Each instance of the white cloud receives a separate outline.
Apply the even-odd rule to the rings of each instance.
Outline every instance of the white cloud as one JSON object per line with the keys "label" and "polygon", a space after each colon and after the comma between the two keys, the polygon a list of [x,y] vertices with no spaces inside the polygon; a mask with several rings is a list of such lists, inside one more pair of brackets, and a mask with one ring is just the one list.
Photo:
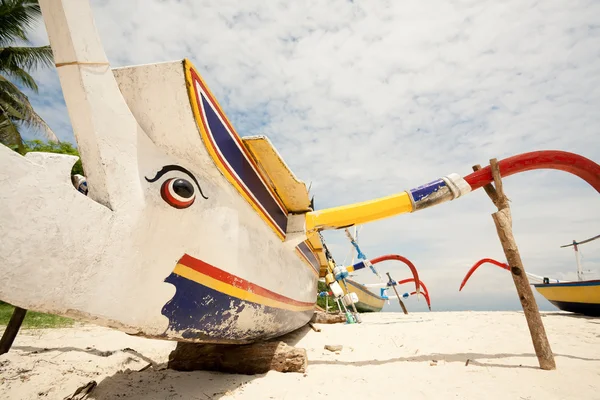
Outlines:
{"label": "white cloud", "polygon": [[[583,1],[441,1],[316,1],[299,3],[247,1],[92,1],[96,22],[110,61],[116,66],[190,58],[209,84],[242,136],[260,133],[268,135],[297,175],[311,184],[319,208],[386,195],[414,187],[451,172],[467,175],[472,165],[532,150],[559,149],[578,153],[596,161],[600,160],[599,134],[600,120],[600,3]],[[490,214],[495,209],[481,190],[454,202],[428,210],[366,225],[360,243],[371,258],[384,253],[403,253],[419,266],[437,309],[499,305],[519,307],[509,273],[484,266],[460,296],[457,291],[464,272],[480,257],[504,259]],[[580,240],[597,234],[600,211],[596,191],[566,173],[552,171],[527,173],[506,179],[505,188],[512,201],[516,239],[529,272],[574,278],[575,262],[572,250],[558,248],[573,239]],[[38,72],[42,95],[32,97],[37,108],[62,138],[73,140],[55,71]],[[586,267],[600,272],[600,241],[583,246]],[[344,259],[349,246],[342,232],[327,232],[336,259]],[[36,43],[48,43],[42,24],[36,33]]]}

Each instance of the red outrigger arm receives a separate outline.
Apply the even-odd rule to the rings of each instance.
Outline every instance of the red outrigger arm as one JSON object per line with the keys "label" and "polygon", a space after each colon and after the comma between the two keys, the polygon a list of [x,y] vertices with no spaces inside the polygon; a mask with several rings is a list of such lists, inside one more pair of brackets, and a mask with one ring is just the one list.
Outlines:
{"label": "red outrigger arm", "polygon": [[[538,151],[526,153],[507,158],[498,162],[500,174],[503,178],[514,174],[531,170],[542,169],[553,169],[568,172],[581,178],[593,187],[596,191],[600,192],[600,166],[594,162],[582,156],[564,151],[546,150],[548,151]],[[464,177],[465,181],[471,186],[471,190],[475,190],[488,184],[493,182],[490,165],[483,168]]]}
{"label": "red outrigger arm", "polygon": [[478,261],[478,262],[473,265],[464,278],[460,286],[459,291],[461,291],[470,277],[475,271],[478,267],[485,263],[490,263],[495,265],[506,270],[510,270],[510,269],[509,265],[500,262],[493,259],[487,258],[485,258]]}
{"label": "red outrigger arm", "polygon": [[[427,289],[425,285],[422,281],[418,281],[422,289],[421,293],[425,298],[429,309],[431,312],[431,307],[429,294]],[[407,283],[414,281],[414,278],[408,278],[397,282],[397,286],[402,284]],[[418,293],[416,292],[411,292],[410,295],[414,295]]]}
{"label": "red outrigger arm", "polygon": [[404,263],[408,266],[412,273],[415,284],[416,289],[416,293],[420,293],[420,286],[421,282],[420,282],[417,269],[411,261],[404,257],[399,255],[384,255],[370,260],[370,263],[374,265],[381,262],[385,261],[392,260],[400,261]]}

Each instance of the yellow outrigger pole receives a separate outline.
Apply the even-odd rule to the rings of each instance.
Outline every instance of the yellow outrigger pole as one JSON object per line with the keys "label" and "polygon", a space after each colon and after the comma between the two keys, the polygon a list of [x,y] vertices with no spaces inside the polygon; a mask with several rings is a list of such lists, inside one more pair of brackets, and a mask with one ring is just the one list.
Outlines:
{"label": "yellow outrigger pole", "polygon": [[372,200],[322,210],[312,211],[305,214],[305,232],[309,234],[317,231],[329,229],[339,229],[355,225],[359,225],[393,216],[412,212],[455,199],[471,191],[471,186],[459,175],[454,173],[447,176],[411,190]]}

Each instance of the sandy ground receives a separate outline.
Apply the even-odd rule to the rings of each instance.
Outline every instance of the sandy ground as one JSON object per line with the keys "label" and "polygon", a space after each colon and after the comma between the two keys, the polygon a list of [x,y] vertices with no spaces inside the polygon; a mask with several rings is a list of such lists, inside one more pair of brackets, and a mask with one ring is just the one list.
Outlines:
{"label": "sandy ground", "polygon": [[[308,351],[309,365],[306,374],[272,372],[257,376],[231,375],[208,372],[183,373],[164,369],[174,343],[131,337],[121,332],[94,326],[21,332],[10,353],[0,356],[0,399],[62,399],[92,380],[98,383],[87,399],[318,399],[391,398],[395,396],[418,399],[600,399],[600,320],[561,313],[544,313],[543,319],[556,359],[557,371],[539,370],[523,314],[518,312],[442,312],[402,314],[392,313],[366,314],[361,325],[320,325],[321,333],[302,328],[285,339]],[[338,354],[324,350],[325,344],[342,344],[344,349]]]}

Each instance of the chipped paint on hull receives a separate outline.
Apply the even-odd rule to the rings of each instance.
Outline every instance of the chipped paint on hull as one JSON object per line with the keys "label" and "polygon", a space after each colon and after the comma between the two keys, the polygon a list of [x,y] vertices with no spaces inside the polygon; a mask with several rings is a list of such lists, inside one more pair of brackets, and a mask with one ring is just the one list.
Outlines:
{"label": "chipped paint on hull", "polygon": [[299,328],[307,323],[313,315],[313,310],[299,311],[294,311],[267,306],[233,297],[173,273],[165,280],[177,288],[175,296],[163,307],[162,312],[169,320],[169,326],[166,335],[170,338],[193,341],[228,343],[243,343],[259,340],[264,340],[280,336]]}

